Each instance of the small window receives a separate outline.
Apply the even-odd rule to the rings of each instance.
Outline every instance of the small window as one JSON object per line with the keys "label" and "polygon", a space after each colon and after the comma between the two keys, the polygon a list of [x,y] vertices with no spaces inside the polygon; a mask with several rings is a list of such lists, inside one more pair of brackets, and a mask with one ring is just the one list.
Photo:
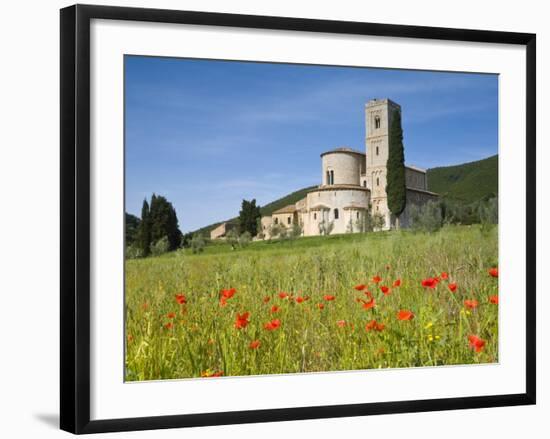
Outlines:
{"label": "small window", "polygon": [[379,153],[379,148],[380,147],[376,146],[376,154],[378,157]]}
{"label": "small window", "polygon": [[330,172],[330,184],[333,185],[334,185],[334,172],[332,169]]}
{"label": "small window", "polygon": [[381,125],[381,121],[379,116],[376,116],[374,121],[375,129],[379,129]]}
{"label": "small window", "polygon": [[339,213],[338,209],[334,209],[334,219],[338,219],[339,217]]}
{"label": "small window", "polygon": [[379,207],[377,204],[376,209],[376,211],[379,211]]}
{"label": "small window", "polygon": [[317,215],[315,212],[313,215],[313,219],[316,220],[317,219]]}
{"label": "small window", "polygon": [[379,186],[379,178],[377,177],[376,181],[376,185]]}
{"label": "small window", "polygon": [[359,219],[360,214],[358,210],[358,212],[356,214],[357,219]]}
{"label": "small window", "polygon": [[274,223],[274,224],[278,224],[278,218],[275,218]]}
{"label": "small window", "polygon": [[287,224],[291,224],[291,218],[290,215],[287,219]]}
{"label": "small window", "polygon": [[329,185],[330,185],[330,173],[327,169],[326,174],[326,184]]}
{"label": "small window", "polygon": [[365,179],[363,182],[363,187],[367,187],[367,182]]}

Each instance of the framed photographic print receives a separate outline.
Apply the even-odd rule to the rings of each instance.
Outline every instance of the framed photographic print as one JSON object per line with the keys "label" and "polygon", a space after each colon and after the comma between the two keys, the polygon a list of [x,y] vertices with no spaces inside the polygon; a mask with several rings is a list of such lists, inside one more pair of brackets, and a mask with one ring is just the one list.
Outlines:
{"label": "framed photographic print", "polygon": [[84,433],[535,404],[535,34],[195,12],[79,5],[61,9],[61,429]]}

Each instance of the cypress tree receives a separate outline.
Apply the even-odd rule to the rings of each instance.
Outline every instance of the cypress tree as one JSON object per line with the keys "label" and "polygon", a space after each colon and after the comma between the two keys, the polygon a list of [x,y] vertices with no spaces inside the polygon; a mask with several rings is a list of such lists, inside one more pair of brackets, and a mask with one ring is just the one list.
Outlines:
{"label": "cypress tree", "polygon": [[139,246],[142,252],[143,256],[147,256],[150,252],[151,236],[150,211],[149,206],[146,199],[143,202],[141,214],[141,220],[139,225],[138,234],[138,238]]}
{"label": "cypress tree", "polygon": [[256,205],[256,200],[249,201],[243,199],[241,209],[239,213],[239,231],[241,234],[245,232],[249,232],[252,237],[256,236],[258,232],[258,219],[261,218],[260,207]]}
{"label": "cypress tree", "polygon": [[406,186],[403,139],[403,134],[401,122],[401,114],[396,109],[393,113],[390,128],[389,147],[389,151],[387,163],[387,184],[386,188],[388,207],[390,211],[396,218],[396,228],[399,228],[399,217],[405,208],[406,204]]}
{"label": "cypress tree", "polygon": [[164,197],[153,194],[151,201],[150,213],[151,233],[151,242],[154,243],[165,237],[168,239],[169,245],[169,250],[174,250],[178,248],[180,244],[182,235],[179,229],[177,216],[174,208],[170,202]]}

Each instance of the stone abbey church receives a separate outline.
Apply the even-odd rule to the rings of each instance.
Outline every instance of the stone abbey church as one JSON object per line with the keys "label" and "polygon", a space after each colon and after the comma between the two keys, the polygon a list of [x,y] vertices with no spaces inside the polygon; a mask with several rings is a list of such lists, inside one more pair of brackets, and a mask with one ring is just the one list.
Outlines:
{"label": "stone abbey church", "polygon": [[[346,147],[341,147],[321,153],[322,171],[322,184],[296,203],[284,207],[261,219],[262,231],[267,238],[273,225],[277,224],[289,228],[296,223],[302,225],[302,236],[312,236],[326,233],[335,234],[359,232],[367,215],[382,217],[384,225],[380,230],[387,230],[395,222],[388,208],[386,189],[387,164],[389,148],[389,131],[394,111],[401,112],[401,107],[389,99],[373,99],[366,104],[365,111],[366,133],[366,153]],[[428,190],[426,170],[407,165],[405,169],[406,185],[406,208],[399,218],[400,227],[408,227],[410,223],[410,206],[423,204],[429,200],[436,199],[438,195]],[[226,228],[223,224],[211,232],[211,238],[224,237]]]}

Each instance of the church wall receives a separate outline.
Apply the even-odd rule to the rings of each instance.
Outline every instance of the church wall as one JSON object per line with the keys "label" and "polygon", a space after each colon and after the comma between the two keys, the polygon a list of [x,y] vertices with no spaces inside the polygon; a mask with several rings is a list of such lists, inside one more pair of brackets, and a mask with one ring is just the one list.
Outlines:
{"label": "church wall", "polygon": [[322,177],[323,185],[327,185],[327,171],[334,170],[334,180],[333,184],[339,184],[360,185],[360,174],[362,169],[364,170],[365,156],[355,153],[350,152],[350,153],[339,151],[340,152],[329,153],[331,152],[322,155]]}
{"label": "church wall", "polygon": [[427,190],[427,184],[426,173],[412,168],[406,167],[405,170],[406,186],[412,188]]}
{"label": "church wall", "polygon": [[[324,220],[327,222],[334,222],[334,227],[331,234],[346,233],[350,217],[349,211],[343,208],[355,205],[367,208],[370,196],[369,191],[360,189],[348,189],[344,190],[321,190],[310,192],[307,196],[307,212],[302,214],[304,231],[305,236],[319,235],[319,224]],[[330,210],[312,210],[318,205],[326,206]],[[338,209],[338,218],[335,218],[335,209]]]}

